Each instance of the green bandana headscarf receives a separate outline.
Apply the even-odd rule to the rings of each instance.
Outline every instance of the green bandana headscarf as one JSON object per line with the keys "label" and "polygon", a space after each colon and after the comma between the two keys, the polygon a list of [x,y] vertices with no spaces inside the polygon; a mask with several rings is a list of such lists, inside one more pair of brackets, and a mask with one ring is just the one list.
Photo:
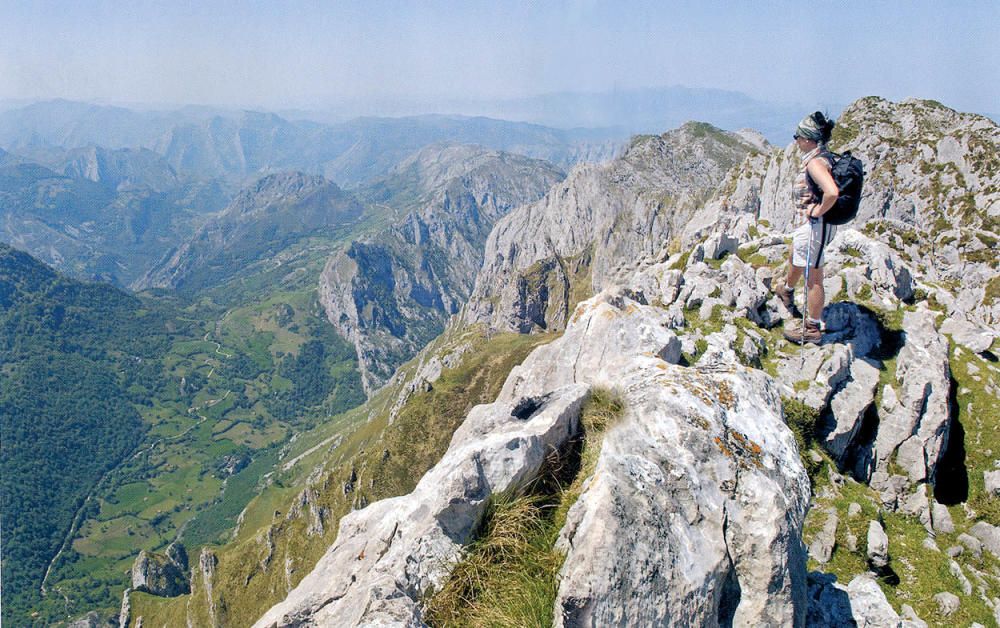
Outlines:
{"label": "green bandana headscarf", "polygon": [[818,142],[822,142],[822,130],[813,118],[813,115],[809,115],[801,120],[796,129],[795,135],[800,137]]}

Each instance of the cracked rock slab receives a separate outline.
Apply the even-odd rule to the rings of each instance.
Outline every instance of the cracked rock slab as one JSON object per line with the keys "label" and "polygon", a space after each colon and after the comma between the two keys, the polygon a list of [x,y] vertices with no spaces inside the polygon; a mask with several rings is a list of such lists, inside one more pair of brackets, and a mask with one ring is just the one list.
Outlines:
{"label": "cracked rock slab", "polygon": [[703,371],[670,365],[647,358],[621,365],[619,378],[627,413],[606,435],[596,469],[569,515],[556,546],[568,553],[560,577],[555,620],[557,626],[708,625],[729,621],[734,625],[799,625],[805,618],[805,552],[801,545],[801,529],[809,498],[809,485],[791,433],[782,421],[778,391],[769,376],[743,368]]}

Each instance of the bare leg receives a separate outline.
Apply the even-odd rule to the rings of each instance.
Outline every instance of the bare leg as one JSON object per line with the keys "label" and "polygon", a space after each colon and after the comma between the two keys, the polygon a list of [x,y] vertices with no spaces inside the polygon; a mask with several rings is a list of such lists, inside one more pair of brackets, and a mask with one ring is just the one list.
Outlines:
{"label": "bare leg", "polygon": [[798,267],[793,264],[793,260],[792,247],[790,247],[788,262],[789,271],[786,280],[786,285],[791,288],[795,288],[804,271],[804,267]]}
{"label": "bare leg", "polygon": [[786,285],[791,288],[795,288],[802,276],[804,271],[804,267],[799,267],[789,264],[789,271],[786,280]]}
{"label": "bare leg", "polygon": [[825,292],[823,284],[823,279],[824,275],[822,267],[810,269],[807,301],[808,303],[807,309],[809,317],[815,320],[821,320],[825,299]]}

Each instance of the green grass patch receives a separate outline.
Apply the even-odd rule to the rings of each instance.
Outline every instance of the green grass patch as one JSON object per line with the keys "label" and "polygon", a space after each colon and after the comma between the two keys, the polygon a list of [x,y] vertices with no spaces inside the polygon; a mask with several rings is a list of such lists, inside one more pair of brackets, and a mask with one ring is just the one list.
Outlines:
{"label": "green grass patch", "polygon": [[815,445],[817,425],[820,417],[820,412],[797,399],[782,396],[782,404],[785,421],[794,434],[800,457],[812,481],[822,467],[822,463],[815,462],[808,452]]}

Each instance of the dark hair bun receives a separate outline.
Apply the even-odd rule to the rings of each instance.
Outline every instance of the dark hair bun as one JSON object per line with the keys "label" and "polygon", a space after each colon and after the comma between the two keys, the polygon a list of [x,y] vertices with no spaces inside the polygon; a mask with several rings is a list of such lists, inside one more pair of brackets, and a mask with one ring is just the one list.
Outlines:
{"label": "dark hair bun", "polygon": [[821,130],[822,134],[822,139],[825,144],[831,138],[832,131],[835,126],[835,122],[827,118],[822,112],[816,111],[811,116],[814,121]]}

